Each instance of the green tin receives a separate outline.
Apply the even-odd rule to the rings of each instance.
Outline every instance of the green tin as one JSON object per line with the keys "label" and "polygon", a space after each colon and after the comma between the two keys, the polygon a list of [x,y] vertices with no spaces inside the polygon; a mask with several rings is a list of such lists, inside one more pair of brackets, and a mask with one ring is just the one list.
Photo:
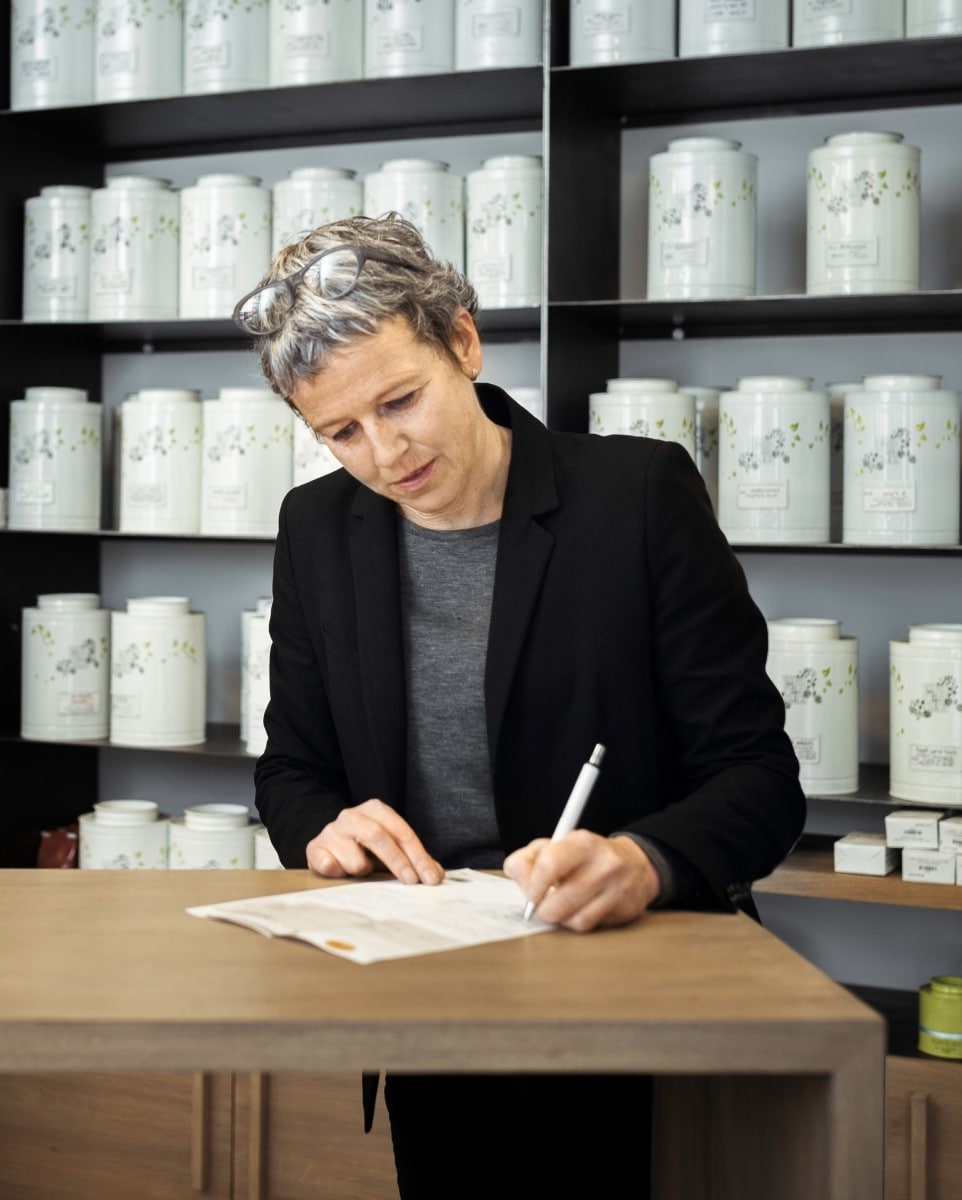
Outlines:
{"label": "green tin", "polygon": [[918,1049],[924,1054],[945,1059],[962,1060],[962,977],[952,976],[936,976],[919,989],[919,1032]]}

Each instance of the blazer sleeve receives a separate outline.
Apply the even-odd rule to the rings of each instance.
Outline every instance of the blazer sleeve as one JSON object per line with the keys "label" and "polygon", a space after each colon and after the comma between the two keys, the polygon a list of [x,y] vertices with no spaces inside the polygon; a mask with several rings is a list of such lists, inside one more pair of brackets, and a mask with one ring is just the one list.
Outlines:
{"label": "blazer sleeve", "polygon": [[653,455],[647,481],[646,515],[651,599],[653,678],[657,701],[665,717],[683,779],[683,795],[673,803],[630,824],[627,831],[655,839],[686,859],[706,881],[715,897],[727,905],[738,903],[748,892],[751,882],[772,872],[802,832],[807,804],[798,780],[798,761],[784,727],[785,710],[780,694],[766,673],[767,624],[749,593],[743,570],[714,518],[702,481],[682,448],[665,444]]}
{"label": "blazer sleeve", "polygon": [[318,653],[310,628],[307,582],[311,577],[312,554],[307,535],[297,536],[309,523],[294,518],[290,492],[282,504],[275,552],[270,627],[270,698],[264,718],[268,746],[255,765],[255,805],[285,868],[305,868],[307,843],[350,802],[348,789]]}

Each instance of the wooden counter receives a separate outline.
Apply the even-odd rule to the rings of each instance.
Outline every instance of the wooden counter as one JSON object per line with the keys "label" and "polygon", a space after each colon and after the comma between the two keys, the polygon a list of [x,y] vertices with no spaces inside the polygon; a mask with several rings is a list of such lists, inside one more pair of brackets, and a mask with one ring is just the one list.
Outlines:
{"label": "wooden counter", "polygon": [[653,913],[629,927],[585,936],[559,931],[538,937],[366,966],[349,963],[297,942],[269,939],[234,925],[187,916],[185,906],[326,885],[304,872],[152,872],[0,871],[0,904],[5,962],[0,981],[0,1071],[251,1072],[350,1072],[362,1069],[492,1071],[640,1071],[660,1077],[656,1140],[661,1196],[770,1196],[877,1200],[882,1189],[884,1023],[881,1018],[754,922],[732,914]]}

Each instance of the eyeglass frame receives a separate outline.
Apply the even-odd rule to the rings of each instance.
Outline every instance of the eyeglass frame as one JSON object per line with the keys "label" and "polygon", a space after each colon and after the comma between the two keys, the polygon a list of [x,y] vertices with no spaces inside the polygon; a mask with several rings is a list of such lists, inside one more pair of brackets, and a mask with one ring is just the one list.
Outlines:
{"label": "eyeglass frame", "polygon": [[232,315],[233,324],[252,337],[269,336],[280,328],[280,323],[273,329],[256,332],[247,325],[240,314],[242,307],[261,293],[281,287],[285,288],[289,301],[293,304],[296,289],[304,280],[308,272],[324,258],[334,253],[349,250],[354,252],[357,260],[357,268],[354,278],[345,290],[327,299],[340,300],[349,295],[356,287],[365,263],[369,260],[417,271],[424,271],[422,266],[406,262],[399,258],[352,243],[341,243],[321,251],[295,272],[258,286],[240,299],[235,306]]}

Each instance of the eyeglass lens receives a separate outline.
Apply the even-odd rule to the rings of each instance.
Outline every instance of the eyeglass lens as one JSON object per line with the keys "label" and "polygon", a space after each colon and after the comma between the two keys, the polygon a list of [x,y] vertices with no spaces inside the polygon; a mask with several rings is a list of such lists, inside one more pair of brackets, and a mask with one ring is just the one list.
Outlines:
{"label": "eyeglass lens", "polygon": [[290,278],[282,279],[255,292],[239,306],[237,316],[249,329],[266,331],[293,302],[296,287],[303,282],[318,295],[327,299],[338,299],[348,294],[356,282],[365,258],[355,247],[327,251]]}

